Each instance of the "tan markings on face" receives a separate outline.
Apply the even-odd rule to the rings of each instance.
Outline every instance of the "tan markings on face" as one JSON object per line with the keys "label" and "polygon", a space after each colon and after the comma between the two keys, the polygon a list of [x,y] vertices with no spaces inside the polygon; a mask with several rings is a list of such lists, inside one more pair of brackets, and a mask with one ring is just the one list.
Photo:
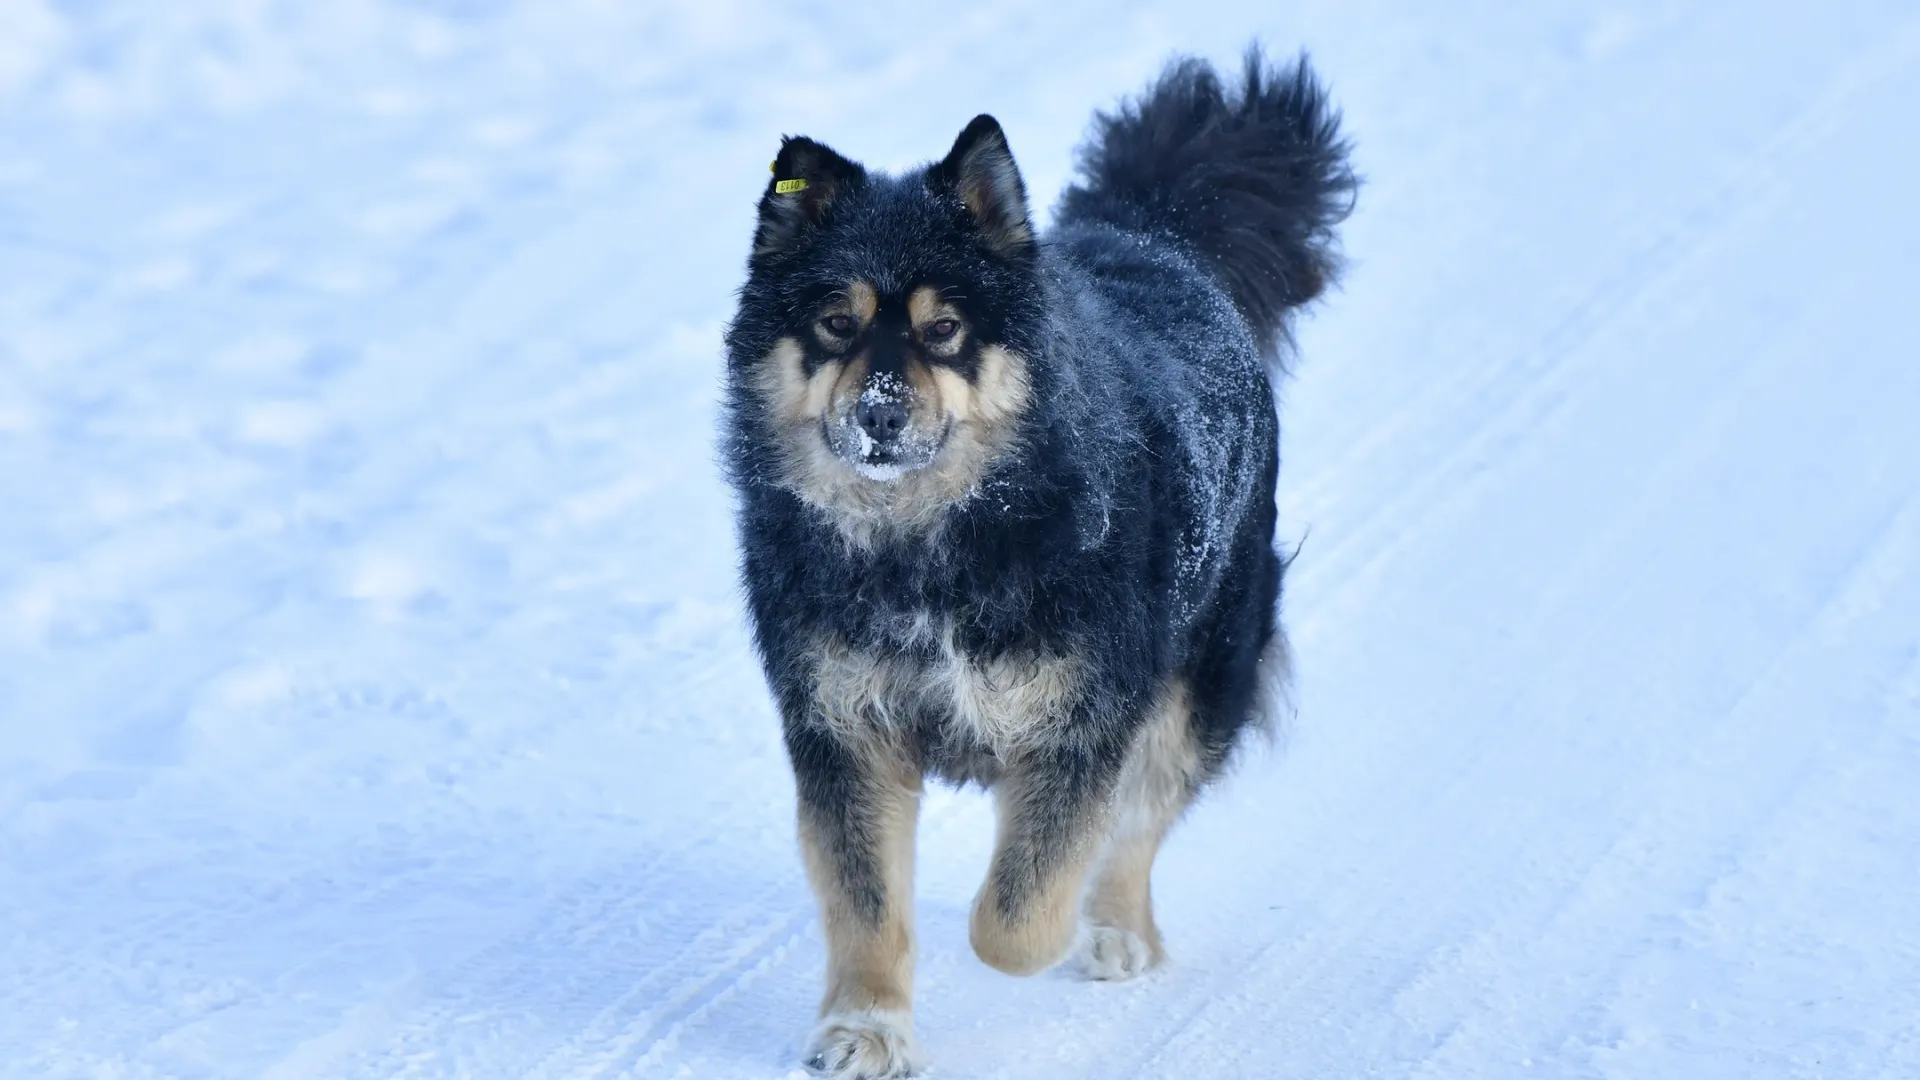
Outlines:
{"label": "tan markings on face", "polygon": [[[946,357],[958,355],[966,336],[966,325],[957,307],[942,298],[939,290],[928,285],[915,290],[908,299],[908,314],[916,336],[921,340],[923,348],[931,355]],[[933,340],[926,337],[928,328],[945,319],[953,320],[958,328],[952,336],[943,340]]]}
{"label": "tan markings on face", "polygon": [[975,442],[995,449],[1027,406],[1030,392],[1024,359],[999,346],[989,346],[982,350],[974,378],[970,380],[951,368],[936,366],[931,369],[941,405],[958,433]]}
{"label": "tan markings on face", "polygon": [[1019,417],[1029,405],[1030,386],[1025,358],[998,346],[989,346],[981,351],[979,367],[974,380],[972,400],[973,421],[985,428],[996,430]]}
{"label": "tan markings on face", "polygon": [[[908,431],[937,432],[947,427],[947,419],[940,403],[940,389],[931,366],[916,359],[908,359],[902,374],[911,392],[908,403],[911,417],[908,426]],[[830,418],[849,416],[868,386],[869,354],[863,351],[850,359],[832,385],[824,415]]]}
{"label": "tan markings on face", "polygon": [[851,344],[851,336],[835,335],[825,327],[825,321],[835,315],[843,315],[853,319],[856,324],[855,333],[873,323],[878,307],[878,297],[873,285],[863,280],[854,280],[832,298],[819,312],[814,325],[814,332],[823,345],[833,351],[841,351]]}
{"label": "tan markings on face", "polygon": [[934,409],[951,431],[933,462],[886,484],[869,480],[846,465],[821,436],[822,422],[847,402],[842,393],[859,394],[866,366],[862,357],[827,362],[809,377],[799,341],[783,337],[761,362],[755,374],[756,386],[776,422],[780,448],[779,474],[782,485],[831,517],[843,538],[856,547],[866,547],[883,532],[924,532],[938,525],[951,505],[969,496],[996,459],[1010,447],[1031,394],[1026,361],[1019,353],[995,345],[982,349],[974,380],[935,364],[908,375],[917,395],[916,409]]}
{"label": "tan markings on face", "polygon": [[878,296],[873,286],[866,281],[856,280],[849,284],[847,291],[850,310],[864,325],[872,322],[877,312]]}
{"label": "tan markings on face", "polygon": [[868,358],[865,352],[856,355],[843,365],[840,372],[831,385],[829,401],[825,415],[837,415],[843,410],[851,407],[853,399],[857,399],[861,393],[868,374]]}
{"label": "tan markings on face", "polygon": [[960,373],[950,368],[936,366],[930,368],[930,378],[935,387],[942,410],[957,424],[972,415],[973,405],[973,385]]}
{"label": "tan markings on face", "polygon": [[805,371],[804,351],[797,340],[783,336],[760,362],[755,371],[755,383],[764,401],[783,429],[817,425],[829,406],[833,388],[845,365],[836,361],[825,364],[810,376]]}
{"label": "tan markings on face", "polygon": [[925,423],[935,426],[944,426],[943,410],[941,406],[941,389],[934,375],[935,367],[917,359],[909,359],[905,366],[905,376],[914,396],[914,409],[917,414],[924,408],[927,414],[924,420],[916,414],[915,423]]}

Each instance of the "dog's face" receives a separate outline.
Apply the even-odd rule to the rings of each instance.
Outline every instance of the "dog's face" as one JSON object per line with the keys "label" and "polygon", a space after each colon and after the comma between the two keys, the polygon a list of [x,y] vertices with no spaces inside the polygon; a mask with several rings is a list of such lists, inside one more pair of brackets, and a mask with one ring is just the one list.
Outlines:
{"label": "dog's face", "polygon": [[1019,342],[1030,338],[1039,303],[1034,244],[1021,181],[997,123],[983,116],[970,125],[943,162],[898,178],[873,175],[811,139],[786,140],[765,195],[740,316],[732,334],[735,369],[774,439],[780,482],[814,505],[837,513],[857,530],[889,523],[909,527],[926,524],[950,503],[971,491],[998,455],[1007,451],[1032,400],[1031,368]]}
{"label": "dog's face", "polygon": [[959,288],[919,282],[905,295],[883,295],[875,282],[856,280],[822,298],[805,334],[782,339],[788,354],[769,358],[790,370],[777,373],[773,405],[801,413],[808,426],[818,425],[818,437],[842,464],[868,480],[889,484],[937,462],[957,431],[995,422],[1011,406],[1007,359],[972,333]]}

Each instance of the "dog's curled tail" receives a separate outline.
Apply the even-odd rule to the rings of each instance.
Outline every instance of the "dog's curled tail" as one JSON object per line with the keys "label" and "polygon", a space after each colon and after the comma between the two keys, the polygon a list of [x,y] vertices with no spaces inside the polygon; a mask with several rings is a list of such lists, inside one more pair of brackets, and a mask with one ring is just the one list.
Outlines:
{"label": "dog's curled tail", "polygon": [[1339,133],[1339,118],[1303,56],[1282,68],[1267,64],[1257,47],[1248,51],[1241,83],[1230,91],[1210,64],[1192,58],[1175,60],[1144,95],[1096,118],[1091,139],[1078,151],[1079,182],[1065,190],[1055,217],[1063,223],[1098,221],[1131,230],[1172,234],[1189,245],[1211,266],[1263,345],[1277,341],[1287,331],[1290,312],[1318,296],[1337,275],[1341,264],[1333,228],[1349,214],[1359,182],[1348,162],[1348,144]]}

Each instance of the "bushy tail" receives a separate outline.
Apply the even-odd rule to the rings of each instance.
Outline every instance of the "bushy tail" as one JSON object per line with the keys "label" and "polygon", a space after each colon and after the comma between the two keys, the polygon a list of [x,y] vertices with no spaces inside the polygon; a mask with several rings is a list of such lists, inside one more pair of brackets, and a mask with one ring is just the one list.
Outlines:
{"label": "bushy tail", "polygon": [[1133,230],[1169,233],[1187,242],[1214,270],[1262,343],[1276,342],[1287,331],[1289,312],[1317,297],[1336,276],[1341,264],[1333,229],[1350,211],[1359,182],[1348,162],[1348,145],[1339,132],[1339,118],[1303,57],[1284,67],[1269,66],[1257,48],[1249,50],[1239,87],[1229,90],[1211,65],[1193,58],[1174,61],[1145,95],[1097,117],[1092,138],[1078,151],[1079,182],[1065,190],[1055,217],[1061,222],[1098,221]]}

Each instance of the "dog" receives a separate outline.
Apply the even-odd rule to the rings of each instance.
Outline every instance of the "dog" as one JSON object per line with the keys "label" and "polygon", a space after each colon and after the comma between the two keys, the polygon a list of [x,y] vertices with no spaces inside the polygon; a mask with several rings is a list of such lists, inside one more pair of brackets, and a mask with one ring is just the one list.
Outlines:
{"label": "dog", "polygon": [[1092,978],[1131,979],[1164,959],[1148,881],[1161,839],[1280,694],[1289,662],[1278,615],[1286,561],[1276,547],[1277,404],[1293,313],[1325,291],[1341,267],[1335,233],[1358,190],[1338,116],[1305,59],[1275,66],[1252,50],[1237,81],[1194,59],[1174,61],[1144,94],[1097,119],[1046,234],[1036,234],[1023,181],[999,122],[984,114],[967,125],[943,160],[896,176],[869,170],[809,137],[784,138],[760,203],[745,283],[729,330],[720,454],[734,492],[747,608],[796,782],[799,843],[827,939],[827,985],[806,1060],[832,1078],[901,1078],[918,1065],[912,1013],[914,831],[924,777],[991,788],[998,827],[989,873],[970,910],[970,945],[989,966],[1019,976],[1047,969],[1074,951]]}

